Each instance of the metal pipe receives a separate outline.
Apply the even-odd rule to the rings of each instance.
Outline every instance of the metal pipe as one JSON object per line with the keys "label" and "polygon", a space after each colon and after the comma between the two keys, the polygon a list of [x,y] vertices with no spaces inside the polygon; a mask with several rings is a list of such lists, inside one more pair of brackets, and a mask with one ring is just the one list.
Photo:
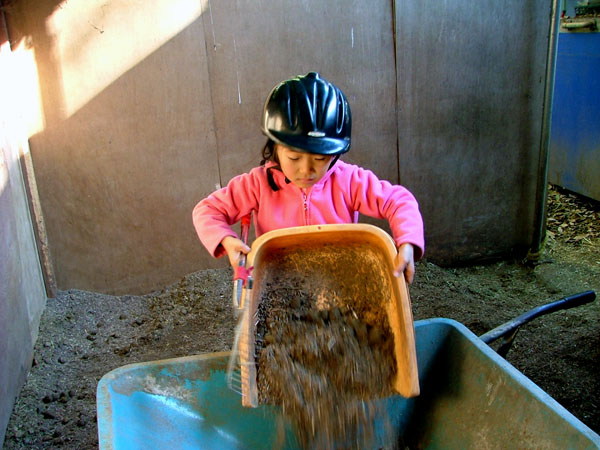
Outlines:
{"label": "metal pipe", "polygon": [[581,306],[585,304],[593,302],[596,298],[596,293],[590,290],[563,298],[554,302],[539,306],[487,332],[479,337],[484,343],[489,344],[502,337],[512,334],[521,326],[541,316],[561,310],[568,309]]}
{"label": "metal pipe", "polygon": [[549,155],[550,131],[551,126],[552,106],[557,47],[557,39],[559,24],[558,4],[560,0],[553,0],[552,4],[549,35],[549,39],[547,55],[542,122],[538,170],[538,178],[534,214],[534,227],[531,246],[527,256],[527,261],[536,261],[540,259],[544,246],[546,234],[547,196],[547,186]]}

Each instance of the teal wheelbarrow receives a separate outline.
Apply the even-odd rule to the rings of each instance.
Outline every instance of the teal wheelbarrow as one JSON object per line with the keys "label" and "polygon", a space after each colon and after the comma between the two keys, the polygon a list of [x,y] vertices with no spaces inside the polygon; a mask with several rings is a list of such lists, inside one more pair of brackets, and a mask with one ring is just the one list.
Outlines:
{"label": "teal wheelbarrow", "polygon": [[[600,449],[600,437],[510,364],[487,344],[503,338],[502,352],[506,351],[517,329],[530,320],[547,313],[593,301],[596,295],[589,291],[535,309],[480,337],[475,335],[459,322],[442,318],[415,321],[415,336],[421,394],[413,398],[394,396],[378,400],[385,417],[377,418],[373,426],[383,434],[391,422],[399,448],[488,449],[524,448],[565,449]],[[97,397],[99,443],[101,449],[242,449],[297,448],[294,431],[284,420],[278,407],[269,404],[250,409],[242,406],[240,395],[228,387],[227,372],[229,353],[213,353],[124,366],[108,373],[98,382]],[[375,448],[382,447],[383,443],[375,443]]]}

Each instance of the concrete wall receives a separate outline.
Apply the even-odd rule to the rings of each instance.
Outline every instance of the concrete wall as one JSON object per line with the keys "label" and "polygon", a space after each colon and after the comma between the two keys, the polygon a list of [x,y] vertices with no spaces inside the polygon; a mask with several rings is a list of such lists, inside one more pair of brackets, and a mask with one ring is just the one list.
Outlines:
{"label": "concrete wall", "polygon": [[354,108],[353,148],[345,159],[373,169],[383,178],[403,183],[419,197],[426,222],[429,258],[436,262],[453,263],[523,252],[530,244],[533,219],[550,2],[539,0],[496,2],[401,2],[352,0],[271,2],[264,0],[155,0],[148,2],[81,0],[21,0],[13,2],[8,18],[11,40],[34,49],[41,90],[40,109],[43,125],[29,138],[58,288],[78,288],[111,293],[137,293],[150,291],[193,271],[226,264],[210,259],[196,239],[189,214],[197,201],[235,175],[257,164],[264,139],[258,128],[265,95],[282,78],[316,69],[342,87]]}
{"label": "concrete wall", "polygon": [[29,211],[26,191],[20,163],[21,154],[27,151],[27,139],[18,105],[10,101],[19,97],[20,85],[16,83],[13,54],[8,47],[2,16],[0,11],[0,101],[0,449],[4,440],[5,432],[16,396],[25,379],[32,360],[33,346],[37,337],[39,322],[46,300],[46,295]]}

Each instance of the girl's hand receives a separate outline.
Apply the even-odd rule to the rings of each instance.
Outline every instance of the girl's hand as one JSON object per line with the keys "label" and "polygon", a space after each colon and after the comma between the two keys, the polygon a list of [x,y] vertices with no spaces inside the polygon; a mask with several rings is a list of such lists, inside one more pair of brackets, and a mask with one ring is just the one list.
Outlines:
{"label": "girl's hand", "polygon": [[399,246],[395,261],[395,265],[394,276],[399,277],[404,274],[406,280],[410,285],[413,280],[415,272],[414,251],[413,244],[406,243]]}
{"label": "girl's hand", "polygon": [[228,256],[231,266],[235,269],[238,265],[239,259],[242,254],[248,254],[250,251],[250,247],[241,240],[235,237],[231,236],[226,236],[221,242],[221,244],[224,248]]}

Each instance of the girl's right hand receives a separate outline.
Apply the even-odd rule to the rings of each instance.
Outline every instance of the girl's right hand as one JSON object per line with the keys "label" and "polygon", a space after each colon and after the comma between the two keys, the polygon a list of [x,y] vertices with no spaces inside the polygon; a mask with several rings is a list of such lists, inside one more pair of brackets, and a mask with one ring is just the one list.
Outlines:
{"label": "girl's right hand", "polygon": [[238,266],[239,260],[242,254],[248,254],[250,251],[250,247],[241,240],[235,237],[231,236],[226,236],[221,242],[221,244],[224,248],[228,256],[231,265],[234,269]]}

